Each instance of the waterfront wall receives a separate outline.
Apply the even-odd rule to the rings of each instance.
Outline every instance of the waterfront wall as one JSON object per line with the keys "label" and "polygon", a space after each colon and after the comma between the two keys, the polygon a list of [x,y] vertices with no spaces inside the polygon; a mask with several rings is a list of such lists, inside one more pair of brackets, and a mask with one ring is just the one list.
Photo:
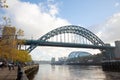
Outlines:
{"label": "waterfront wall", "polygon": [[102,62],[102,67],[103,71],[111,71],[120,72],[120,60],[109,60],[111,61],[106,61]]}
{"label": "waterfront wall", "polygon": [[78,65],[91,66],[101,66],[101,63],[67,63],[67,65]]}
{"label": "waterfront wall", "polygon": [[32,78],[33,78],[35,73],[38,71],[39,67],[39,65],[34,65],[30,66],[24,67],[24,72],[29,80],[31,79],[32,80]]}
{"label": "waterfront wall", "polygon": [[[38,71],[39,67],[39,65],[32,65],[23,67],[23,68],[19,65],[18,65],[17,78],[16,80],[32,80],[33,75]],[[32,77],[31,75],[32,73]]]}

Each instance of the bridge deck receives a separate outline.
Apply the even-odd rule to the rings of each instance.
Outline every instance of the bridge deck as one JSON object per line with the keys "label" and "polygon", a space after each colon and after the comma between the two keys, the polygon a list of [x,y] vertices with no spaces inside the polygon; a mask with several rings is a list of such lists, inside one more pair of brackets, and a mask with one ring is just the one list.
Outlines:
{"label": "bridge deck", "polygon": [[42,46],[50,46],[61,47],[65,47],[78,48],[86,48],[99,49],[114,49],[114,47],[110,46],[101,46],[99,45],[100,46],[96,45],[80,44],[70,43],[54,42],[45,42],[37,40],[26,40],[26,41],[25,45],[29,45]]}

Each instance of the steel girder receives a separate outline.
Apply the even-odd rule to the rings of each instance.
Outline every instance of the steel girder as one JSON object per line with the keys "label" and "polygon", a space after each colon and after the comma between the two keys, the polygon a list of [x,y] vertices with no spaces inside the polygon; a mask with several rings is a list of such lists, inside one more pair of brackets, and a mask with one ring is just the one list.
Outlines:
{"label": "steel girder", "polygon": [[[95,34],[88,30],[82,27],[73,25],[67,25],[69,26],[65,26],[58,28],[57,28],[49,32],[38,39],[38,40],[46,42],[47,40],[54,36],[65,33],[70,33],[79,35],[89,40],[93,45],[100,46],[104,46],[105,45],[103,41],[96,36]],[[35,48],[38,46],[36,45],[31,45],[28,49],[29,53],[30,52]]]}

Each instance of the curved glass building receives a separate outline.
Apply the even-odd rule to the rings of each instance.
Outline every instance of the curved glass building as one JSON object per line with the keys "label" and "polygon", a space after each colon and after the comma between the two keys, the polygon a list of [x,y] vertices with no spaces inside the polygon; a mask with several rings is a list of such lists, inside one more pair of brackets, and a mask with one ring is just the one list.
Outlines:
{"label": "curved glass building", "polygon": [[68,57],[69,59],[74,58],[83,57],[93,55],[87,52],[81,51],[74,51],[72,52],[68,55]]}

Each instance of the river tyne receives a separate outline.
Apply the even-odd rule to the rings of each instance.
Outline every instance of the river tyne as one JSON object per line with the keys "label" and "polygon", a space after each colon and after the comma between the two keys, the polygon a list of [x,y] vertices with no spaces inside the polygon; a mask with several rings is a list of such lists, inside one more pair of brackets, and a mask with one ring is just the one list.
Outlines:
{"label": "river tyne", "polygon": [[55,65],[45,64],[41,64],[40,66],[39,64],[39,69],[38,71],[35,75],[33,79],[34,80],[120,80],[120,72],[105,72],[101,70],[103,69],[99,66],[88,66],[72,65]]}

